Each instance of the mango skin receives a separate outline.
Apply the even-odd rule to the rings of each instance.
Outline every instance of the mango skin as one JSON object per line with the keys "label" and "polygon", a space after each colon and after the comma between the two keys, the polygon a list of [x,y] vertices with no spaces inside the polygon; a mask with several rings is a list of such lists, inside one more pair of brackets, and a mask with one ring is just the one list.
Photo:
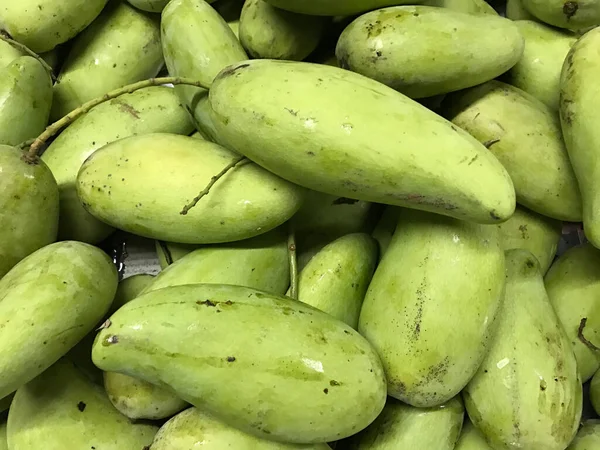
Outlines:
{"label": "mango skin", "polygon": [[23,151],[16,148],[0,144],[0,193],[0,227],[2,231],[0,239],[0,279],[18,262],[38,249],[54,242],[57,236],[59,199],[57,184],[47,166],[42,162],[35,164],[28,164],[22,159]]}
{"label": "mango skin", "polygon": [[[180,397],[240,430],[265,439],[293,443],[310,443],[327,442],[346,437],[363,429],[375,419],[384,406],[386,395],[385,379],[379,359],[366,340],[350,327],[307,305],[285,298],[239,286],[206,284],[169,287],[147,293],[127,304],[110,318],[112,325],[98,334],[92,353],[93,362],[104,370],[116,371],[173,389]],[[265,329],[271,337],[266,340]]]}
{"label": "mango skin", "polygon": [[144,11],[151,12],[160,13],[169,2],[169,0],[127,0],[130,4],[139,9]]}
{"label": "mango skin", "polygon": [[148,274],[137,274],[124,279],[119,282],[115,296],[111,306],[111,313],[117,310],[125,304],[137,297],[148,285],[152,283],[155,278],[155,276]]}
{"label": "mango skin", "polygon": [[[498,76],[514,66],[521,57],[524,46],[523,38],[512,21],[495,15],[474,15],[431,6],[399,6],[382,9],[365,14],[353,21],[341,34],[336,47],[336,54],[341,66],[383,83],[412,98],[422,98],[450,92],[481,84]],[[423,39],[424,32],[428,38]]]}
{"label": "mango skin", "polygon": [[155,245],[157,256],[161,270],[165,269],[170,265],[182,258],[201,246],[197,245],[191,245],[160,241],[155,241]]}
{"label": "mango skin", "polygon": [[600,25],[600,1],[596,0],[574,0],[567,2],[560,0],[522,0],[522,3],[526,10],[543,22],[556,27],[574,30]]}
{"label": "mango skin", "polygon": [[7,66],[17,58],[25,55],[19,50],[10,44],[4,41],[0,41],[0,69],[1,69]]}
{"label": "mango skin", "polygon": [[193,130],[193,126],[173,89],[166,87],[148,87],[130,94],[126,94],[102,104],[96,107],[69,126],[54,140],[43,154],[42,159],[51,170],[58,184],[60,193],[60,207],[59,238],[76,240],[93,244],[99,243],[115,230],[91,215],[82,206],[77,195],[75,186],[77,174],[85,160],[98,149],[113,141],[130,136],[158,132],[164,132],[180,134],[187,134]]}
{"label": "mango skin", "polygon": [[4,0],[0,8],[0,28],[5,30],[17,41],[25,45],[38,54],[52,50],[56,46],[69,40],[89,25],[101,12],[108,0]]}
{"label": "mango skin", "polygon": [[453,450],[493,450],[488,444],[481,432],[475,427],[473,425],[468,418],[465,418],[460,437]]}
{"label": "mango skin", "polygon": [[160,38],[160,30],[158,17],[151,16],[136,9],[126,3],[117,2],[109,4],[97,19],[76,38],[64,63],[53,90],[53,100],[51,114],[52,121],[58,120],[84,103],[119,87],[156,76],[164,63]]}
{"label": "mango skin", "polygon": [[561,127],[555,112],[530,95],[515,87],[495,80],[455,94],[449,95],[446,99],[445,115],[456,125],[467,131],[489,147],[489,151],[497,157],[511,176],[515,189],[518,203],[536,212],[555,219],[576,222],[582,219],[582,200],[577,181],[562,136]]}
{"label": "mango skin", "polygon": [[77,179],[77,193],[85,208],[96,217],[117,228],[150,238],[192,244],[230,242],[252,237],[273,229],[289,219],[298,209],[303,199],[302,189],[266,171],[249,161],[234,168],[216,182],[207,195],[185,214],[180,213],[205,188],[212,178],[238,156],[214,143],[189,137],[165,133],[154,133],[131,137],[112,142],[90,156],[80,169]]}
{"label": "mango skin", "polygon": [[592,378],[590,385],[590,399],[594,410],[598,415],[600,411],[600,370],[595,373],[595,374]]}
{"label": "mango skin", "polygon": [[523,20],[538,22],[540,21],[528,11],[523,5],[521,0],[508,0],[506,4],[506,17],[514,21]]}
{"label": "mango skin", "polygon": [[140,450],[151,443],[157,430],[157,426],[146,424],[134,424],[114,409],[103,391],[89,380],[67,360],[62,359],[39,376],[18,390],[10,410],[8,421],[8,441],[10,450],[23,450],[42,448],[49,450],[80,449],[93,448],[107,450],[135,449]]}
{"label": "mango skin", "polygon": [[349,16],[368,11],[382,8],[387,6],[410,3],[408,0],[350,0],[341,2],[337,0],[268,0],[269,3],[276,7],[286,10],[302,14],[326,16]]}
{"label": "mango skin", "polygon": [[579,327],[583,318],[588,319],[582,332],[586,339],[596,346],[600,346],[600,306],[597,301],[600,294],[600,251],[587,243],[581,246],[570,248],[562,255],[556,261],[545,276],[545,285],[550,301],[559,320],[564,328],[573,348],[582,382],[589,380],[600,367],[600,352],[592,350],[579,339]]}
{"label": "mango skin", "polygon": [[470,420],[484,435],[494,449],[517,448],[532,450],[563,450],[571,442],[577,431],[582,411],[582,388],[574,356],[569,341],[554,312],[547,296],[537,261],[528,250],[516,249],[506,252],[506,289],[504,302],[498,314],[496,334],[489,352],[477,373],[462,393]]}
{"label": "mango skin", "polygon": [[575,438],[566,450],[594,450],[600,447],[600,420],[594,419],[584,421]]}
{"label": "mango skin", "polygon": [[[482,223],[502,222],[511,216],[515,208],[514,190],[510,178],[497,159],[472,137],[419,104],[386,86],[355,73],[330,66],[309,63],[267,60],[253,60],[225,68],[214,81],[209,95],[213,124],[223,145],[246,156],[273,173],[307,188],[338,196],[420,209]],[[407,126],[397,127],[399,119]]]}
{"label": "mango skin", "polygon": [[495,227],[484,226],[428,213],[404,209],[400,214],[398,224],[390,245],[374,275],[363,303],[359,321],[359,331],[376,349],[383,362],[388,383],[388,395],[416,407],[433,407],[447,402],[461,391],[475,373],[492,342],[494,320],[501,302],[504,282],[504,256]]}
{"label": "mango skin", "polygon": [[428,0],[419,3],[428,6],[446,8],[455,11],[469,14],[480,15],[484,14],[493,15],[498,15],[495,9],[488,3],[484,0]]}

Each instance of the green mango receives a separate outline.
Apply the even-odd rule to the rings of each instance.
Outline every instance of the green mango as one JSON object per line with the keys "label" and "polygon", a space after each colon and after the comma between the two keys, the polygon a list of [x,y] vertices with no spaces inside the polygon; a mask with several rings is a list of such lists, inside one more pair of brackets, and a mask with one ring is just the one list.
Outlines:
{"label": "green mango", "polygon": [[446,99],[446,115],[454,124],[470,133],[489,148],[490,152],[498,158],[510,175],[514,184],[518,203],[536,212],[555,219],[577,222],[582,218],[582,201],[576,178],[562,136],[560,124],[555,112],[527,93],[513,86],[494,80],[479,86],[450,95]]}
{"label": "green mango", "polygon": [[35,164],[29,164],[22,159],[23,151],[13,147],[0,144],[0,193],[0,228],[2,232],[0,239],[0,279],[16,264],[31,253],[55,241],[57,236],[59,199],[57,185],[48,167],[42,161]]}
{"label": "green mango", "polygon": [[337,239],[326,246],[310,259],[298,276],[298,300],[323,311],[356,329],[362,303],[377,263],[377,243],[372,237],[364,233],[347,234]]}
{"label": "green mango", "polygon": [[99,97],[119,87],[156,76],[164,63],[160,38],[159,16],[155,17],[136,9],[124,2],[111,2],[97,19],[76,38],[58,77],[58,82],[54,85],[51,118],[52,122],[59,119],[89,100]]}
{"label": "green mango", "polygon": [[162,270],[166,269],[167,267],[193,251],[200,247],[197,245],[190,245],[159,241],[155,241],[155,247],[159,264]]}
{"label": "green mango", "polygon": [[126,138],[108,144],[90,156],[83,165],[77,177],[77,193],[84,207],[97,218],[117,228],[148,238],[191,244],[228,242],[249,238],[273,229],[288,220],[299,208],[303,198],[303,189],[277,177],[249,161],[231,170],[215,184],[208,195],[186,213],[184,209],[207,185],[211,179],[238,156],[216,144],[186,136],[164,133],[154,133]]}
{"label": "green mango", "polygon": [[582,387],[571,345],[550,304],[536,258],[528,250],[514,249],[506,252],[506,277],[505,298],[498,315],[496,334],[488,353],[478,371],[463,392],[467,412],[474,425],[482,432],[493,448],[520,448],[530,450],[563,450],[575,436],[582,413]]}
{"label": "green mango", "polygon": [[488,3],[484,0],[427,0],[418,3],[428,6],[446,8],[458,12],[477,15],[498,15],[495,9]]}
{"label": "green mango", "polygon": [[42,159],[51,170],[59,186],[60,204],[59,238],[76,240],[96,244],[106,238],[114,229],[91,215],[82,206],[77,195],[75,186],[77,174],[83,163],[91,154],[108,143],[128,136],[159,132],[186,134],[192,131],[193,126],[173,89],[166,87],[148,87],[130,94],[126,94],[102,104],[96,107],[69,126],[57,137],[43,154]]}
{"label": "green mango", "polygon": [[418,407],[432,407],[445,403],[458,394],[474,375],[490,347],[494,321],[501,302],[504,282],[504,257],[496,228],[467,222],[414,210],[403,210],[399,215],[398,225],[388,249],[376,270],[363,303],[359,321],[359,331],[375,348],[383,361],[388,383],[388,395]]}
{"label": "green mango", "polygon": [[505,250],[520,248],[531,251],[537,259],[540,265],[540,270],[543,275],[547,272],[555,257],[561,237],[562,227],[562,223],[553,219],[540,215],[521,207],[517,207],[513,216],[507,221],[501,224],[497,225],[500,235],[501,247]]}
{"label": "green mango", "polygon": [[49,51],[72,38],[89,25],[101,12],[108,0],[3,0],[0,6],[0,28],[5,30],[17,41],[25,45],[37,54]]}
{"label": "green mango", "polygon": [[326,17],[304,15],[283,10],[275,7],[263,0],[247,0],[244,4],[240,17],[239,34],[240,42],[251,57],[255,58],[293,60],[301,61],[311,54],[317,47],[325,31]]}
{"label": "green mango", "polygon": [[593,245],[600,248],[600,186],[597,182],[600,176],[600,167],[596,163],[600,148],[600,128],[595,119],[600,101],[600,85],[597,78],[600,73],[600,61],[597,57],[600,47],[600,27],[588,32],[575,43],[567,55],[561,74],[561,85],[560,116],[565,144],[580,187],[583,206],[583,221],[586,237]]}
{"label": "green mango", "polygon": [[246,156],[273,173],[307,188],[338,196],[422,209],[450,216],[483,223],[503,222],[513,214],[515,205],[514,190],[510,178],[498,160],[473,137],[407,97],[375,81],[349,71],[325,65],[300,62],[265,60],[252,60],[224,69],[216,78],[210,91],[210,113],[221,144]]}
{"label": "green mango", "polygon": [[378,262],[381,261],[389,246],[395,231],[401,209],[396,207],[389,206],[384,209],[380,219],[372,233],[373,238],[377,241],[379,249],[378,256]]}
{"label": "green mango", "polygon": [[336,47],[336,54],[341,66],[383,83],[412,98],[423,98],[459,90],[486,82],[504,73],[518,62],[522,55],[524,46],[523,38],[513,22],[497,15],[476,15],[430,6],[399,6],[374,11],[361,16],[350,24],[342,33]]}
{"label": "green mango", "polygon": [[334,0],[266,0],[272,5],[279,8],[297,13],[312,15],[329,16],[345,16],[354,15],[388,6],[411,3],[409,0],[348,0],[344,1]]}
{"label": "green mango", "polygon": [[394,450],[398,449],[425,450],[453,450],[461,432],[464,414],[464,408],[460,397],[455,397],[440,406],[429,408],[417,408],[389,398],[383,411],[373,423],[362,432],[351,438],[350,450]]}
{"label": "green mango", "polygon": [[148,274],[137,274],[124,279],[119,282],[117,289],[111,308],[111,312],[114,312],[127,303],[135,298],[149,285],[155,280],[155,276]]}
{"label": "green mango", "polygon": [[100,387],[95,385],[88,379],[69,361],[62,359],[32,381],[19,388],[12,403],[8,419],[8,441],[10,450],[26,450],[37,449],[52,450],[79,449],[120,450],[124,449],[141,450],[151,444],[158,427],[148,424],[135,424],[115,410]]}
{"label": "green mango", "polygon": [[233,21],[227,22],[230,28],[234,33],[237,39],[238,38],[239,40],[239,32],[240,22],[239,20],[235,20]]}
{"label": "green mango", "polygon": [[526,20],[529,21],[540,21],[528,11],[523,5],[522,0],[507,0],[506,7],[506,17],[514,21]]}
{"label": "green mango", "polygon": [[574,30],[600,25],[600,0],[570,0],[566,2],[563,0],[521,0],[525,9],[540,20],[550,25],[563,28]]}
{"label": "green mango", "polygon": [[[117,288],[117,271],[108,256],[98,248],[80,242],[66,241],[46,246],[26,257],[0,280],[0,399],[9,394],[38,375],[64,355],[94,327],[108,310]],[[15,354],[15,349],[21,350]]]}
{"label": "green mango", "polygon": [[11,403],[14,396],[14,393],[13,393],[0,399],[0,413],[1,413],[9,409]]}
{"label": "green mango", "polygon": [[229,449],[258,450],[330,450],[326,443],[302,445],[298,444],[280,443],[259,438],[232,427],[197,408],[189,408],[171,419],[160,428],[149,450],[190,450],[198,443],[208,449],[221,450]]}
{"label": "green mango", "polygon": [[600,350],[593,350],[579,338],[580,328],[583,318],[587,319],[582,330],[583,335],[593,346],[600,347],[600,305],[598,301],[600,294],[600,251],[589,244],[585,244],[581,246],[568,249],[552,266],[545,277],[545,284],[549,299],[571,343],[577,362],[582,382],[589,380],[600,367]]}
{"label": "green mango", "polygon": [[40,63],[35,59],[29,56],[23,56],[15,59],[4,68],[0,68],[0,144],[15,145],[36,137],[44,130],[47,124],[52,100],[52,90],[50,76]]}
{"label": "green mango", "polygon": [[454,449],[455,450],[493,450],[488,444],[481,432],[466,418],[462,428],[460,437]]}
{"label": "green mango", "polygon": [[4,41],[0,40],[0,70],[7,66],[17,58],[25,55],[22,52],[12,45]]}
{"label": "green mango", "polygon": [[160,13],[169,2],[169,0],[127,0],[130,4],[139,9],[144,11],[151,12]]}
{"label": "green mango", "polygon": [[208,284],[197,284],[168,287],[147,293],[125,305],[110,318],[111,326],[100,331],[92,351],[93,362],[103,370],[119,372],[173,389],[180,397],[238,429],[262,438],[289,443],[314,443],[331,441],[354,434],[372,422],[383,408],[386,396],[385,378],[379,359],[367,341],[349,326],[301,302],[240,286]]}
{"label": "green mango", "polygon": [[590,389],[589,393],[592,406],[595,412],[600,415],[600,370],[598,370],[592,378],[590,385]]}
{"label": "green mango", "polygon": [[575,438],[566,450],[596,450],[600,448],[600,420],[595,419],[583,422],[582,426],[579,430]]}

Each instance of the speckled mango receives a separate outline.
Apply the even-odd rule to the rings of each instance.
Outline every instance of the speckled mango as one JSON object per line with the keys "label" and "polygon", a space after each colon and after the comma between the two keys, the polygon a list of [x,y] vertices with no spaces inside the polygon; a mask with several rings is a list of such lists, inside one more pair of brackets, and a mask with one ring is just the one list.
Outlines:
{"label": "speckled mango", "polygon": [[156,76],[163,64],[162,49],[160,39],[159,17],[152,16],[136,9],[124,2],[111,2],[98,18],[75,39],[58,77],[58,81],[53,88],[53,100],[51,114],[51,121],[57,120],[86,102],[122,86]]}
{"label": "speckled mango", "polygon": [[161,241],[155,241],[155,245],[157,256],[161,270],[163,270],[186,255],[199,248],[199,245],[183,244]]}
{"label": "speckled mango", "polygon": [[320,311],[296,301],[240,286],[204,284],[168,287],[144,294],[123,307],[110,317],[111,325],[98,334],[92,353],[93,362],[104,370],[116,371],[173,389],[179,396],[239,430],[270,440],[293,443],[315,443],[332,441],[352,435],[369,425],[383,409],[386,396],[385,378],[379,359],[367,341],[350,327]]}
{"label": "speckled mango", "polygon": [[334,0],[266,0],[272,5],[282,9],[302,14],[328,16],[349,16],[368,11],[377,9],[388,6],[409,3],[409,0],[348,0],[344,1]]}
{"label": "speckled mango", "polygon": [[0,70],[7,66],[17,58],[25,55],[22,52],[12,45],[4,41],[0,40]]}
{"label": "speckled mango", "polygon": [[468,418],[465,418],[460,437],[454,449],[455,450],[492,450],[482,434],[472,423]]}
{"label": "speckled mango", "polygon": [[467,222],[429,213],[405,209],[400,212],[398,224],[390,245],[376,270],[363,303],[359,323],[359,332],[369,340],[382,359],[388,383],[388,395],[416,407],[432,407],[445,403],[458,394],[476,372],[491,344],[494,321],[501,302],[504,282],[504,257],[496,228]]}
{"label": "speckled mango", "polygon": [[445,8],[455,11],[469,14],[480,15],[482,14],[499,15],[492,6],[484,0],[425,0],[424,2],[420,2],[421,5]]}
{"label": "speckled mango", "polygon": [[412,98],[423,98],[454,91],[477,85],[490,80],[510,69],[522,56],[524,41],[513,21],[494,15],[474,15],[431,6],[399,6],[374,11],[361,16],[350,24],[342,33],[336,46],[336,54],[341,66],[383,83]]}
{"label": "speckled mango", "polygon": [[149,87],[130,94],[126,94],[102,104],[96,107],[69,126],[53,141],[41,157],[51,170],[59,186],[60,204],[59,238],[76,240],[94,244],[99,243],[115,229],[95,218],[84,209],[77,196],[75,185],[77,174],[83,163],[96,150],[113,141],[130,136],[158,132],[164,132],[180,134],[187,134],[193,130],[193,126],[173,89],[166,87]]}
{"label": "speckled mango", "polygon": [[11,450],[43,449],[48,450],[82,449],[121,450],[142,450],[151,443],[157,430],[156,425],[132,423],[112,406],[102,389],[91,382],[68,360],[62,359],[17,391],[8,418],[8,443]]}
{"label": "speckled mango", "polygon": [[325,65],[300,62],[265,60],[252,60],[228,67],[217,76],[210,91],[210,113],[221,144],[244,155],[273,173],[305,187],[337,196],[422,209],[472,221],[486,223],[502,222],[512,215],[515,205],[514,189],[509,176],[495,157],[470,135],[412,100],[388,87],[353,72]]}
{"label": "speckled mango", "polygon": [[144,11],[151,12],[160,13],[169,2],[169,0],[127,0],[130,4],[139,9]]}
{"label": "speckled mango", "polygon": [[525,9],[540,20],[546,23],[557,27],[575,30],[600,25],[600,0],[570,0],[566,2],[563,0],[521,0]]}
{"label": "speckled mango", "polygon": [[596,413],[600,415],[600,369],[594,375],[591,380],[589,394],[591,403],[593,408]]}
{"label": "speckled mango", "polygon": [[563,141],[560,123],[555,112],[527,93],[513,86],[494,80],[479,86],[446,96],[445,116],[455,124],[470,133],[487,147],[504,166],[510,175],[514,184],[518,203],[538,213],[560,220],[577,222],[582,218],[582,201],[576,177],[570,162],[568,153]]}
{"label": "speckled mango", "polygon": [[496,333],[490,349],[478,371],[463,392],[466,409],[471,420],[482,432],[493,448],[521,448],[531,450],[564,450],[577,432],[582,411],[582,387],[571,345],[550,304],[536,258],[528,250],[516,249],[506,252],[506,277],[505,298],[498,315]]}
{"label": "speckled mango", "polygon": [[595,450],[600,448],[600,420],[595,419],[591,419],[583,422],[575,438],[567,448],[567,450]]}

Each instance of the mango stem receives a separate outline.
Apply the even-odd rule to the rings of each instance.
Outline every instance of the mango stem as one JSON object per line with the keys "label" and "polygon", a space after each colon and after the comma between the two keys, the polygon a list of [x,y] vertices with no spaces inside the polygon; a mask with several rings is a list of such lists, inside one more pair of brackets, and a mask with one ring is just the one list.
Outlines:
{"label": "mango stem", "polygon": [[48,73],[52,81],[57,81],[52,69],[41,56],[31,50],[26,46],[13,39],[4,31],[0,29],[0,40],[7,42],[10,45],[32,57],[39,61],[44,68]]}
{"label": "mango stem", "polygon": [[289,260],[290,280],[290,297],[294,299],[294,300],[298,300],[298,279],[297,258],[295,232],[290,222],[290,228],[288,236],[288,256]]}
{"label": "mango stem", "polygon": [[583,332],[587,322],[587,318],[582,318],[580,322],[580,323],[578,331],[578,336],[579,340],[589,348],[594,351],[596,351],[600,350],[600,348],[597,347],[586,338],[583,334]]}

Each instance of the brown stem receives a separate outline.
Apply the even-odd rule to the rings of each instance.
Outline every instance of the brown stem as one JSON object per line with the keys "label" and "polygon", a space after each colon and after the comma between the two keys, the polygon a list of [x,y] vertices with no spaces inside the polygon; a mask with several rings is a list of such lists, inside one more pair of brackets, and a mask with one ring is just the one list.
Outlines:
{"label": "brown stem", "polygon": [[49,75],[53,82],[57,80],[54,74],[52,69],[41,56],[31,50],[26,46],[13,39],[4,31],[0,31],[0,40],[4,41],[24,53],[34,58],[40,62]]}
{"label": "brown stem", "polygon": [[295,232],[291,223],[290,224],[290,228],[288,236],[288,256],[289,260],[290,280],[290,294],[289,296],[295,300],[298,300],[298,281],[297,258]]}
{"label": "brown stem", "polygon": [[587,322],[587,318],[582,318],[580,322],[579,328],[578,331],[578,337],[582,343],[583,343],[589,348],[594,351],[596,351],[600,350],[600,348],[597,347],[587,339],[584,337],[583,332]]}

